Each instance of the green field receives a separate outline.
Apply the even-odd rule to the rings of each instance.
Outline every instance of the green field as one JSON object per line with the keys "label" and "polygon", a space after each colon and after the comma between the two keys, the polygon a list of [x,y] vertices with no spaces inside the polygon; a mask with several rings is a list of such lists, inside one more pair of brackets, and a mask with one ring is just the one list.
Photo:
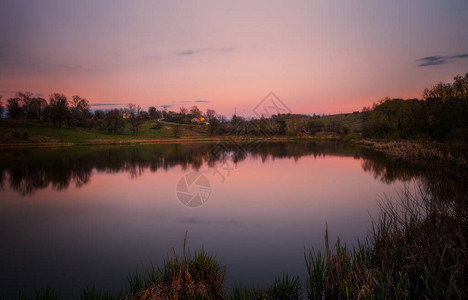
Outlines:
{"label": "green field", "polygon": [[[184,137],[183,131],[188,130],[182,125],[167,123],[163,124],[162,129],[149,129],[154,126],[155,121],[147,121],[142,124],[138,135],[132,135],[129,124],[126,124],[125,128],[116,134],[109,134],[104,130],[92,129],[74,128],[70,129],[53,127],[52,123],[44,122],[30,121],[28,125],[22,122],[17,123],[10,119],[0,119],[0,144],[45,143],[70,143],[75,144],[119,142],[129,142],[133,140],[146,140],[175,138],[174,129],[179,125],[182,132],[181,137]],[[192,136],[200,136],[199,132],[193,132]]]}
{"label": "green field", "polygon": [[[61,128],[54,127],[52,123],[48,122],[38,122],[34,120],[30,120],[28,124],[22,121],[17,123],[11,119],[0,119],[0,144],[7,145],[69,143],[70,144],[96,144],[119,143],[132,143],[148,141],[182,139],[180,140],[199,139],[217,139],[218,137],[209,136],[208,129],[205,125],[197,125],[179,124],[167,122],[161,122],[161,129],[152,129],[155,125],[157,121],[153,120],[148,120],[141,124],[138,135],[133,135],[129,124],[115,134],[110,134],[105,130],[101,130],[94,128],[87,128],[75,127],[70,129],[65,126]],[[353,113],[317,117],[314,119],[322,123],[324,127],[324,132],[335,132],[348,125],[354,132],[360,132],[363,126],[363,122],[361,114],[351,114]],[[312,117],[300,115],[285,116],[289,128],[296,128],[299,133],[305,128]]]}

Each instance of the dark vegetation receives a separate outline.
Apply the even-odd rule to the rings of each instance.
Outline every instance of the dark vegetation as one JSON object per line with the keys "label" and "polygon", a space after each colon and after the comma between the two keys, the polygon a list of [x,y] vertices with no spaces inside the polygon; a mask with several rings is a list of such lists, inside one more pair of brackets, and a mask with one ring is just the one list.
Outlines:
{"label": "dark vegetation", "polygon": [[423,189],[411,193],[407,190],[402,191],[400,202],[396,204],[388,199],[382,201],[380,219],[374,223],[367,240],[349,249],[337,240],[334,249],[330,249],[327,232],[325,236],[326,251],[323,253],[312,248],[305,256],[308,272],[308,290],[310,298],[375,299],[466,299],[467,295],[466,267],[468,258],[468,249],[466,243],[466,234],[468,227],[468,219],[466,203],[466,195],[458,195],[454,198],[444,199],[428,194]]}
{"label": "dark vegetation", "polygon": [[[203,113],[196,105],[188,109],[182,106],[178,112],[151,107],[145,112],[138,104],[129,104],[125,109],[99,110],[90,111],[89,101],[78,96],[74,96],[69,100],[63,94],[53,93],[47,101],[28,92],[19,92],[15,97],[8,99],[5,107],[0,103],[0,113],[5,114],[17,123],[29,125],[32,120],[37,123],[50,123],[56,128],[81,129],[90,132],[106,133],[110,135],[122,134],[127,131],[133,136],[139,135],[143,138],[157,137],[156,132],[165,126],[171,126],[171,137],[178,138],[185,135],[190,136],[197,133],[208,137],[221,136],[244,136],[261,137],[270,136],[303,137],[321,134],[339,134],[346,142],[362,137],[392,139],[407,139],[446,142],[457,141],[465,143],[468,141],[468,73],[463,76],[457,75],[452,83],[439,83],[423,91],[423,99],[395,99],[385,98],[374,104],[372,108],[366,107],[353,113],[327,116],[321,115],[276,114],[269,117],[252,118],[248,119],[235,115],[228,119],[209,108]],[[22,142],[47,142],[47,139],[22,137],[20,132],[20,137],[1,138],[3,143]],[[52,141],[54,136],[47,136]],[[140,134],[143,127],[143,135]]]}
{"label": "dark vegetation", "polygon": [[383,138],[424,139],[442,141],[456,140],[466,142],[468,141],[468,73],[463,77],[459,75],[454,78],[454,82],[450,84],[444,83],[439,83],[424,91],[422,100],[414,99],[407,100],[386,98],[378,102],[369,113],[367,120],[364,127],[364,133],[366,136]]}
{"label": "dark vegetation", "polygon": [[131,178],[135,178],[146,172],[156,172],[179,166],[199,170],[205,163],[210,167],[224,164],[227,160],[237,163],[246,159],[250,156],[264,160],[271,158],[292,158],[297,159],[307,155],[322,156],[328,154],[344,156],[362,157],[368,159],[372,158],[372,152],[355,146],[329,142],[264,142],[260,144],[245,142],[238,143],[224,142],[222,143],[204,143],[148,145],[130,146],[80,146],[64,149],[63,147],[51,148],[8,148],[0,149],[0,186],[7,184],[13,189],[24,195],[46,188],[50,186],[57,190],[63,190],[72,185],[80,187],[88,183],[91,179],[93,170],[112,173],[119,172],[128,172]]}
{"label": "dark vegetation", "polygon": [[203,250],[197,251],[192,255],[189,251],[186,251],[186,237],[184,243],[183,254],[181,258],[174,254],[172,258],[168,258],[164,263],[162,268],[155,269],[154,267],[142,274],[136,271],[134,275],[129,277],[130,291],[130,295],[125,298],[132,299],[222,299],[224,290],[223,285],[225,274],[225,267],[221,266],[217,260]]}

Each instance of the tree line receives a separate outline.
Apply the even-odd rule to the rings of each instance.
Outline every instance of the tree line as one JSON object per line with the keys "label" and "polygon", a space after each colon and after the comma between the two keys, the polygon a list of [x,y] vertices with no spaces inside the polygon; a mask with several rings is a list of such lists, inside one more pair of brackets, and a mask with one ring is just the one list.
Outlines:
{"label": "tree line", "polygon": [[127,123],[133,135],[138,135],[141,125],[148,120],[155,121],[151,128],[159,130],[162,126],[161,121],[189,125],[192,130],[194,126],[200,127],[211,136],[218,135],[247,135],[286,134],[286,122],[283,116],[274,116],[270,119],[263,118],[259,119],[252,118],[248,119],[234,115],[230,121],[223,115],[217,114],[215,110],[209,108],[204,112],[195,105],[190,108],[180,107],[179,111],[169,111],[165,108],[158,109],[154,106],[149,107],[147,111],[139,105],[132,103],[121,109],[99,110],[91,110],[89,101],[76,95],[69,99],[63,94],[57,92],[49,96],[49,102],[40,97],[35,97],[31,92],[18,92],[15,96],[7,100],[6,107],[2,105],[0,97],[0,116],[6,110],[7,116],[18,123],[23,122],[28,124],[31,120],[51,122],[56,128],[74,128],[78,127],[85,128],[93,128],[106,131],[110,134],[115,134],[123,130]]}
{"label": "tree line", "polygon": [[420,139],[429,139],[442,141],[449,140],[460,140],[468,142],[468,72],[463,76],[459,75],[455,76],[452,83],[445,83],[441,82],[437,84],[425,89],[422,95],[422,99],[395,99],[385,98],[374,104],[372,109],[368,108],[363,110],[366,114],[363,131],[364,135],[371,137],[387,138]]}
{"label": "tree line", "polygon": [[76,95],[69,99],[63,94],[59,93],[55,93],[49,96],[49,102],[41,97],[37,97],[29,92],[18,92],[15,96],[8,99],[4,108],[0,95],[0,118],[6,112],[7,117],[16,121],[16,123],[23,122],[27,124],[32,120],[39,122],[51,122],[54,127],[61,128],[65,127],[70,128],[80,127],[83,128],[95,128],[99,130],[105,130],[110,134],[115,134],[124,129],[126,124],[128,124],[133,135],[138,135],[142,123],[149,120],[155,120],[156,122],[152,128],[157,129],[161,128],[160,120],[181,124],[205,125],[211,135],[219,134],[222,125],[226,123],[226,117],[217,114],[212,108],[203,113],[196,105],[188,109],[182,106],[179,112],[169,111],[164,108],[159,110],[153,106],[146,111],[142,109],[140,105],[131,103],[124,108],[120,109],[100,110],[91,110],[89,101]]}
{"label": "tree line", "polygon": [[[0,116],[6,111],[9,118],[27,123],[34,118],[37,122],[48,121],[60,129],[65,125],[69,128],[75,127],[94,128],[113,134],[123,130],[128,123],[133,135],[138,135],[142,123],[151,120],[155,121],[151,128],[160,129],[163,121],[180,124],[188,124],[192,130],[197,126],[212,136],[217,135],[249,135],[254,136],[277,135],[286,135],[290,136],[314,134],[321,131],[334,132],[347,135],[354,131],[350,126],[331,122],[326,126],[321,120],[322,116],[311,116],[287,114],[274,115],[269,118],[244,118],[234,114],[230,120],[210,108],[203,112],[195,105],[190,108],[180,107],[179,111],[169,111],[165,108],[159,109],[152,105],[147,111],[136,104],[129,104],[124,109],[98,110],[91,111],[87,100],[76,95],[69,99],[63,94],[55,93],[49,96],[49,102],[28,92],[21,92],[7,100],[6,107],[3,107],[0,96]],[[374,104],[372,108],[366,107],[351,114],[360,117],[362,124],[362,134],[367,137],[379,138],[428,139],[444,141],[449,139],[468,141],[468,72],[464,76],[456,75],[452,83],[439,83],[423,90],[422,99],[395,99],[385,98]],[[175,127],[174,136],[178,136],[178,127]]]}
{"label": "tree line", "polygon": [[64,94],[56,93],[50,95],[48,103],[44,98],[34,96],[29,92],[19,92],[13,97],[8,99],[4,109],[0,96],[0,115],[3,115],[4,110],[6,109],[8,117],[15,120],[18,124],[20,120],[28,124],[30,120],[37,120],[37,122],[46,121],[51,121],[55,127],[62,128],[64,123],[69,128],[77,126],[83,126],[85,120],[91,118],[90,106],[87,100],[76,95],[69,100]]}

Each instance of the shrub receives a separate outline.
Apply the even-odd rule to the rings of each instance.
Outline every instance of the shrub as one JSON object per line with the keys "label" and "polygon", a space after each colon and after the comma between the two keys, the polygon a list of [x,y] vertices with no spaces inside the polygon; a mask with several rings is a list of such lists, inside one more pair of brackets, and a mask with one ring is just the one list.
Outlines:
{"label": "shrub", "polygon": [[136,271],[135,275],[129,279],[130,286],[132,294],[131,299],[223,299],[223,285],[225,274],[225,267],[220,265],[214,258],[203,250],[197,251],[192,255],[185,252],[185,245],[186,239],[184,239],[184,253],[182,258],[175,256],[165,261],[162,268],[147,270],[145,279]]}

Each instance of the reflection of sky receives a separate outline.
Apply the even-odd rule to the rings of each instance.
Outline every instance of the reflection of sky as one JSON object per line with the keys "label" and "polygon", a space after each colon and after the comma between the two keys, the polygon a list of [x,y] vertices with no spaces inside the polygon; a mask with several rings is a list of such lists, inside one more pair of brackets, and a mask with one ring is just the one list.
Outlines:
{"label": "reflection of sky", "polygon": [[[370,222],[370,215],[376,216],[377,209],[376,200],[378,195],[384,193],[392,195],[401,183],[386,185],[362,169],[360,159],[332,156],[320,157],[304,156],[295,163],[293,159],[269,159],[264,163],[259,159],[247,159],[238,164],[224,182],[212,173],[204,173],[212,187],[211,196],[206,204],[199,208],[186,208],[176,199],[175,188],[178,180],[190,170],[184,171],[178,166],[167,171],[143,172],[142,176],[131,180],[128,172],[109,174],[94,171],[89,183],[79,188],[72,185],[65,191],[55,191],[50,188],[36,191],[33,196],[22,197],[8,187],[2,193],[0,216],[4,225],[0,227],[1,250],[0,261],[0,281],[3,289],[14,294],[16,288],[27,290],[42,288],[46,285],[57,286],[59,291],[76,294],[86,285],[116,291],[127,286],[126,278],[138,265],[160,264],[173,247],[180,253],[184,235],[187,229],[190,249],[204,247],[227,266],[227,284],[267,284],[284,271],[303,276],[305,271],[303,256],[304,247],[315,246],[322,247],[326,221],[328,224],[332,242],[339,233],[342,240],[349,243],[364,237]],[[209,171],[205,165],[200,171]]]}
{"label": "reflection of sky", "polygon": [[458,73],[467,72],[468,59],[462,55],[468,53],[467,17],[468,3],[463,0],[374,1],[297,1],[293,3],[281,1],[115,1],[3,0],[0,4],[0,94],[10,98],[12,91],[27,90],[46,96],[53,92],[63,92],[69,97],[78,94],[97,104],[126,104],[131,101],[139,103],[142,107],[168,105],[178,107],[196,104],[204,109],[211,107],[230,117],[236,105],[238,114],[251,115],[252,108],[272,89],[295,113],[333,113],[357,110],[383,97],[419,97],[423,88],[440,81],[449,81]]}

